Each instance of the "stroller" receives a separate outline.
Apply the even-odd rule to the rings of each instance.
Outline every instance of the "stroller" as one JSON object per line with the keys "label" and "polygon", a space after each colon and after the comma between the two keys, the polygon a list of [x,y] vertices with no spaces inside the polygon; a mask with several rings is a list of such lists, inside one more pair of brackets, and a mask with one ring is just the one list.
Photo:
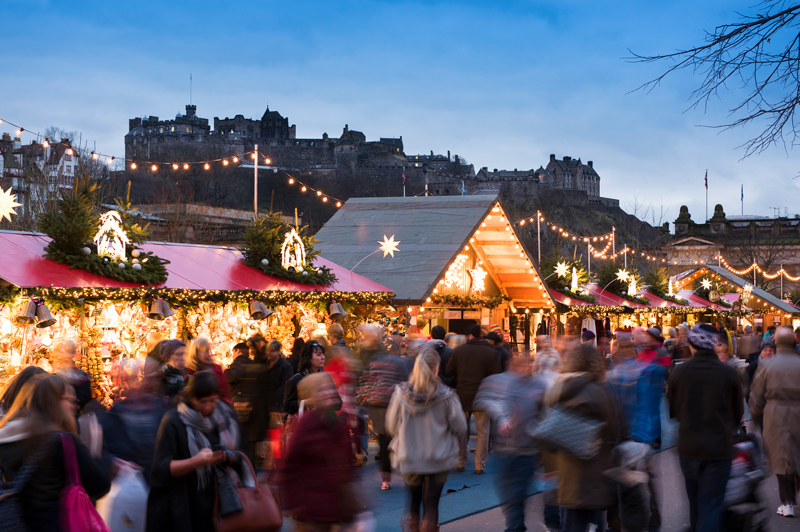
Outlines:
{"label": "stroller", "polygon": [[762,444],[759,437],[755,434],[749,434],[737,435],[737,442],[734,446],[737,453],[732,463],[731,472],[727,485],[725,499],[725,507],[728,523],[728,530],[732,532],[766,532],[768,528],[768,517],[769,513],[760,498],[758,488],[761,482],[769,476],[765,463]]}

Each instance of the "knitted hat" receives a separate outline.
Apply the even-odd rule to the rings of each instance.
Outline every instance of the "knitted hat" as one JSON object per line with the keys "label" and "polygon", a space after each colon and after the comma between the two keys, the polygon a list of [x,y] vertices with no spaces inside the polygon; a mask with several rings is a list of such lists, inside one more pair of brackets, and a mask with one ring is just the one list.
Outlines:
{"label": "knitted hat", "polygon": [[646,333],[653,338],[658,342],[663,344],[664,343],[664,339],[661,334],[661,332],[658,328],[654,327],[646,329]]}
{"label": "knitted hat", "polygon": [[595,339],[596,335],[591,331],[585,328],[583,328],[581,336],[581,340],[585,342],[591,341]]}
{"label": "knitted hat", "polygon": [[503,342],[503,338],[502,337],[498,332],[494,331],[490,331],[484,338],[487,340],[489,340],[493,341],[497,343],[501,343]]}
{"label": "knitted hat", "polygon": [[496,324],[494,325],[493,325],[489,328],[489,332],[495,332],[499,334],[502,332],[501,326]]}
{"label": "knitted hat", "polygon": [[762,339],[761,348],[762,349],[766,346],[770,346],[774,349],[776,349],[776,344],[773,337],[767,337]]}
{"label": "knitted hat", "polygon": [[719,340],[719,333],[715,327],[709,324],[699,323],[694,326],[688,333],[688,340],[691,346],[697,349],[714,350]]}

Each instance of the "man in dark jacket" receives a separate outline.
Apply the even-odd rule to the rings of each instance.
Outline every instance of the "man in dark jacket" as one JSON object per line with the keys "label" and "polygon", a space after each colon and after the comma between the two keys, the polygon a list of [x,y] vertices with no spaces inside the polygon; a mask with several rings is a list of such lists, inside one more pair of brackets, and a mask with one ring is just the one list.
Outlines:
{"label": "man in dark jacket", "polygon": [[280,342],[273,340],[268,344],[267,353],[267,359],[268,367],[265,373],[265,378],[264,387],[268,390],[267,401],[267,411],[271,413],[279,413],[283,411],[282,408],[286,383],[294,374],[291,364],[286,357],[283,356],[281,351],[282,347]]}
{"label": "man in dark jacket", "polygon": [[242,387],[241,379],[245,376],[245,365],[250,363],[249,353],[249,349],[246,343],[237,343],[232,350],[234,359],[225,373],[228,384],[229,383],[232,400],[235,402],[236,396],[241,393]]}
{"label": "man in dark jacket", "polygon": [[455,378],[447,375],[447,365],[452,354],[453,350],[448,347],[444,339],[446,334],[444,327],[437,325],[431,329],[431,339],[427,344],[436,350],[440,357],[440,365],[438,375],[443,383],[452,388],[455,388]]}
{"label": "man in dark jacket", "polygon": [[[482,380],[487,377],[501,372],[500,359],[494,350],[488,343],[481,339],[481,328],[476,324],[469,333],[471,337],[467,343],[456,348],[453,352],[447,365],[447,375],[456,378],[456,390],[466,417],[467,425],[469,427],[471,415],[475,415],[477,435],[475,458],[475,474],[484,474],[487,454],[490,424],[490,417],[486,412],[473,410],[473,401]],[[469,429],[459,449],[459,461],[456,471],[463,471],[465,467],[469,443]]]}
{"label": "man in dark jacket", "polygon": [[733,438],[737,431],[743,414],[742,382],[738,372],[733,368],[720,361],[714,351],[720,334],[713,326],[706,324],[697,324],[689,331],[688,340],[694,357],[675,368],[669,379],[669,392],[670,416],[679,420],[678,452],[690,507],[690,521],[692,531],[715,532],[726,529],[722,523],[726,485],[729,477],[733,455]]}
{"label": "man in dark jacket", "polygon": [[508,362],[511,358],[511,353],[503,346],[504,342],[502,336],[497,332],[491,331],[484,338],[495,350],[499,358],[502,370],[505,371]]}

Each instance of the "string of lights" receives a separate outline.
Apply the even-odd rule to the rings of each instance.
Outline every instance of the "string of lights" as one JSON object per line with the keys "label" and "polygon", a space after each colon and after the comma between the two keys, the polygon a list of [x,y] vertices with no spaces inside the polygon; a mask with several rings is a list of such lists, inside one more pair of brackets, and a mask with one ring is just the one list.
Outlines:
{"label": "string of lights", "polygon": [[[162,162],[149,160],[129,159],[82,148],[70,146],[65,153],[70,156],[75,155],[79,156],[86,155],[95,160],[104,159],[106,163],[110,165],[119,159],[131,170],[148,170],[153,173],[166,170],[179,171],[187,171],[198,166],[207,171],[211,170],[213,165],[218,163],[225,167],[249,160],[257,160],[276,172],[280,171],[288,176],[288,185],[299,184],[301,192],[312,191],[324,203],[335,202],[336,208],[341,207],[342,200],[329,195],[320,190],[303,183],[278,167],[271,167],[272,161],[267,155],[255,150],[235,155],[205,160],[182,162]],[[41,144],[46,149],[53,141],[44,135],[25,128],[0,117],[0,125],[7,124],[17,129],[15,133],[18,137],[27,132],[39,139],[44,139]]]}
{"label": "string of lights", "polygon": [[766,278],[772,280],[777,278],[782,275],[788,280],[795,282],[800,281],[800,276],[795,277],[788,274],[782,266],[777,272],[772,274],[768,273],[755,262],[745,269],[739,270],[733,267],[720,255],[718,255],[718,259],[723,267],[735,274],[740,276],[745,275],[755,270]]}
{"label": "string of lights", "polygon": [[[608,240],[610,241],[614,238],[614,233],[613,231],[603,235],[586,237],[588,236],[581,236],[570,232],[550,222],[539,212],[539,221],[544,223],[554,231],[558,231],[561,235],[574,241],[591,242],[596,242]],[[525,226],[528,223],[533,223],[536,221],[536,217],[530,217],[521,219],[511,225]]]}

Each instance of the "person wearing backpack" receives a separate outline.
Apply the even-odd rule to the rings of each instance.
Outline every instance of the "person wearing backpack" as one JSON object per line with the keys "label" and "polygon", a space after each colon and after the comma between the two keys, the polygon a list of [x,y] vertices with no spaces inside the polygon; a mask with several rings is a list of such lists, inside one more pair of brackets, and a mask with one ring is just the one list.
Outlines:
{"label": "person wearing backpack", "polygon": [[[110,490],[109,461],[92,457],[76,433],[75,415],[78,405],[74,389],[60,377],[54,376],[36,376],[25,385],[7,414],[0,423],[0,466],[3,482],[12,484],[19,494],[11,497],[21,497],[24,524],[28,530],[39,532],[61,532],[60,520],[75,512],[75,508],[61,508],[62,492],[70,488],[67,478],[66,466],[77,461],[77,472],[80,478],[80,486],[90,497],[99,498]],[[10,498],[0,502],[0,519],[8,515]],[[65,454],[64,442],[71,443],[74,455]],[[12,530],[15,523],[3,521],[3,530]]]}

